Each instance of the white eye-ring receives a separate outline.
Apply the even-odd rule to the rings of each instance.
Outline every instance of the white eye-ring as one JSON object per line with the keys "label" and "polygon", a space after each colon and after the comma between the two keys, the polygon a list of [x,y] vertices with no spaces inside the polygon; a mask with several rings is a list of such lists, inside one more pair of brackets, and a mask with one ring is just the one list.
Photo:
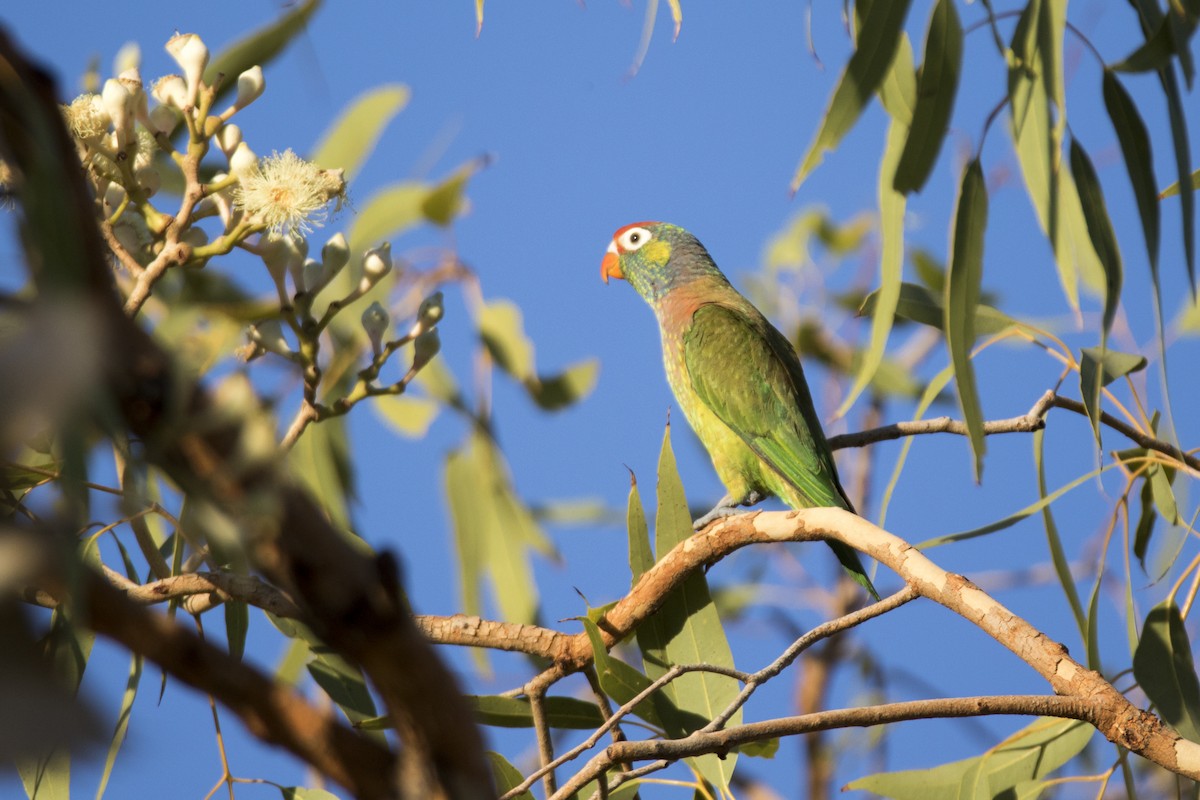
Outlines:
{"label": "white eye-ring", "polygon": [[628,252],[636,251],[645,244],[650,241],[653,235],[648,229],[641,227],[633,227],[623,233],[617,242],[623,251]]}

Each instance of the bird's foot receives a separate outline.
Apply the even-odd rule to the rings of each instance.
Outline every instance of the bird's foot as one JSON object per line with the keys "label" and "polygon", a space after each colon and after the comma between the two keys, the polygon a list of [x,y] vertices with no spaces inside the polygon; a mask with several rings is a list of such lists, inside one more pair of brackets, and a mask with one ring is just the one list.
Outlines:
{"label": "bird's foot", "polygon": [[751,491],[745,496],[736,500],[730,495],[726,495],[708,512],[694,521],[693,528],[697,531],[702,530],[714,521],[737,514],[740,506],[752,506],[764,500],[767,496],[757,491]]}

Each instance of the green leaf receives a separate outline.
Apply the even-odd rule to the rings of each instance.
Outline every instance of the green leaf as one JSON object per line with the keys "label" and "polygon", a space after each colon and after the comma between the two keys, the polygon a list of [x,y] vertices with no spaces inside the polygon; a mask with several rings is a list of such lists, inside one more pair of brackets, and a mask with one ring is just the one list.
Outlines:
{"label": "green leaf", "polygon": [[964,172],[956,209],[950,261],[945,290],[945,332],[948,348],[954,367],[959,398],[974,458],[974,474],[977,482],[981,480],[983,460],[986,449],[982,411],[976,386],[971,353],[975,339],[975,317],[980,298],[983,266],[983,243],[988,211],[987,192],[980,164],[977,159],[968,164]]}
{"label": "green leaf", "polygon": [[[498,696],[473,696],[468,698],[474,706],[476,717],[480,724],[499,727],[516,728],[533,727],[534,723],[529,699]],[[570,697],[546,696],[543,701],[548,724],[551,728],[589,730],[600,727],[605,721],[596,704]]]}
{"label": "green leaf", "polygon": [[1144,369],[1147,365],[1147,359],[1142,356],[1097,348],[1082,348],[1080,363],[1080,382],[1082,398],[1098,442],[1100,439],[1101,389],[1121,377]]}
{"label": "green leaf", "polygon": [[1147,481],[1150,486],[1152,499],[1159,514],[1171,525],[1178,525],[1182,523],[1172,488],[1172,482],[1174,470],[1156,464],[1160,468],[1150,470],[1147,476]]}
{"label": "green leaf", "polygon": [[[1043,522],[1048,545],[1055,571],[1076,622],[1082,640],[1086,641],[1087,637],[1086,618],[1071,570],[1069,561],[1062,544],[1049,502],[1042,507]],[[1047,488],[1045,474],[1045,429],[1033,432],[1034,459],[1037,475],[1039,499],[1044,501],[1047,497]]]}
{"label": "green leaf", "polygon": [[318,646],[313,648],[315,659],[306,665],[308,671],[314,680],[342,711],[351,723],[357,723],[363,720],[376,717],[378,713],[361,671],[328,648]]}
{"label": "green leaf", "polygon": [[871,3],[862,15],[855,51],[840,78],[822,122],[820,130],[793,178],[791,188],[793,192],[798,189],[808,175],[821,161],[826,151],[833,149],[852,127],[889,70],[899,43],[911,0],[883,0]]}
{"label": "green leaf", "polygon": [[749,757],[772,759],[777,755],[780,744],[780,740],[777,736],[772,738],[740,745],[736,748],[738,752]]}
{"label": "green leaf", "polygon": [[407,395],[387,395],[378,397],[371,405],[390,428],[403,436],[416,439],[421,438],[426,434],[437,415],[440,407],[438,403],[428,398],[411,396]]}
{"label": "green leaf", "polygon": [[302,31],[320,4],[320,0],[305,0],[274,21],[234,43],[210,60],[209,64],[204,73],[204,82],[211,84],[220,73],[225,76],[217,91],[218,100],[236,89],[237,77],[246,70],[256,65],[263,66],[278,55],[295,36]]}
{"label": "green leaf", "polygon": [[1089,724],[1071,720],[1040,718],[982,755],[925,769],[874,774],[852,781],[846,788],[869,791],[897,800],[934,800],[945,799],[1011,797],[1014,788],[1052,773],[1080,753],[1091,738],[1094,730]]}
{"label": "green leaf", "polygon": [[[943,299],[925,287],[903,281],[900,286],[900,291],[896,309],[896,316],[933,327],[939,330],[944,330],[946,316]],[[1011,327],[1023,327],[1020,322],[991,306],[980,304],[976,306],[974,323],[976,336],[988,336],[998,333]],[[866,296],[859,313],[874,315],[878,302],[878,290]]]}
{"label": "green leaf", "polygon": [[655,558],[650,542],[647,522],[635,475],[631,471],[630,476],[631,485],[628,498],[626,519],[628,536],[629,559],[632,577],[631,587],[635,586],[643,574],[655,564]]}
{"label": "green leaf", "polygon": [[906,202],[904,195],[892,188],[893,180],[904,134],[904,126],[893,119],[889,129],[884,155],[881,164],[877,191],[880,213],[880,289],[876,289],[869,344],[861,359],[853,384],[834,416],[841,417],[847,412],[861,393],[872,381],[884,360],[887,342],[893,323],[901,289],[904,251],[904,221]]}
{"label": "green leaf", "polygon": [[557,375],[547,377],[541,376],[525,382],[526,389],[536,404],[545,411],[556,411],[572,405],[588,396],[594,389],[598,379],[600,365],[598,359],[592,358],[570,366]]}
{"label": "green leaf", "polygon": [[330,792],[323,789],[298,787],[279,787],[282,795],[283,800],[340,800],[337,796]]}
{"label": "green leaf", "polygon": [[489,353],[501,369],[522,383],[535,377],[533,344],[524,332],[522,312],[515,304],[507,300],[494,300],[485,304],[478,315],[479,334]]}
{"label": "green leaf", "polygon": [[[503,755],[492,751],[487,751],[486,755],[490,763],[495,784],[499,796],[507,793],[523,782],[524,777],[518,769],[505,759]],[[516,796],[515,800],[523,798],[533,800],[533,795],[527,791]],[[477,6],[482,13],[482,0],[478,0]]]}
{"label": "green leaf", "polygon": [[[658,612],[653,615],[655,626],[639,626],[638,641],[646,653],[644,664],[649,675],[657,678],[666,667],[675,664],[709,664],[726,667],[734,667],[733,656],[703,574],[695,571],[668,594]],[[661,556],[693,535],[692,521],[671,445],[669,424],[665,430],[659,463],[655,541],[655,551]],[[689,672],[677,678],[664,691],[680,710],[693,713],[709,721],[726,708],[739,694],[739,684],[733,678],[704,672]],[[736,763],[734,755],[721,759],[713,754],[690,760],[703,777],[724,791],[728,788]],[[669,734],[678,735],[692,732],[672,730],[670,718],[664,718]],[[662,667],[652,663],[651,652],[666,659]],[[728,721],[730,725],[740,724],[741,710]]]}
{"label": "green leaf", "polygon": [[344,169],[348,178],[357,174],[362,165],[373,151],[383,130],[395,115],[405,107],[411,95],[409,88],[401,84],[389,84],[369,90],[357,97],[347,109],[342,112],[322,138],[311,157],[313,162],[327,169]]}
{"label": "green leaf", "polygon": [[458,168],[451,176],[432,188],[424,200],[421,208],[425,218],[437,225],[447,227],[465,208],[464,192],[468,181],[476,172],[488,163],[488,159],[482,158],[468,163]]}
{"label": "green leaf", "polygon": [[1146,617],[1139,644],[1133,662],[1134,675],[1141,688],[1155,705],[1161,717],[1183,736],[1195,742],[1200,742],[1200,685],[1192,658],[1189,638],[1178,608],[1168,599],[1153,608]]}
{"label": "green leaf", "polygon": [[349,528],[349,502],[353,495],[353,476],[344,417],[334,417],[308,427],[289,452],[287,458],[289,467],[338,527],[344,530]]}
{"label": "green leaf", "polygon": [[[1164,188],[1158,195],[1159,199],[1164,199],[1179,195],[1181,190],[1179,180]],[[1193,190],[1200,189],[1200,168],[1191,173],[1190,183]]]}
{"label": "green leaf", "polygon": [[1106,109],[1118,138],[1125,166],[1128,172],[1140,216],[1153,280],[1157,286],[1157,277],[1160,234],[1160,219],[1155,187],[1155,177],[1151,146],[1147,129],[1133,101],[1114,73],[1106,70],[1103,77],[1103,95]]}
{"label": "green leaf", "polygon": [[1103,268],[1105,276],[1105,298],[1102,322],[1102,348],[1106,347],[1108,337],[1119,303],[1123,280],[1123,270],[1120,252],[1105,203],[1101,186],[1091,161],[1076,139],[1072,138],[1070,146],[1070,166],[1078,191],[1084,217],[1092,244]]}
{"label": "green leaf", "polygon": [[1162,470],[1160,464],[1151,464],[1147,469],[1146,477],[1143,483],[1140,495],[1140,512],[1135,531],[1133,550],[1143,571],[1146,572],[1146,556],[1157,517],[1151,480],[1151,473]]}
{"label": "green leaf", "polygon": [[[599,629],[595,623],[585,618],[580,618],[592,646],[594,663],[600,685],[605,694],[619,704],[624,705],[649,687],[652,681],[634,668],[609,654],[605,648]],[[663,726],[653,699],[663,692],[658,692],[640,702],[633,709],[634,713],[653,725]]]}
{"label": "green leaf", "polygon": [[224,614],[228,647],[230,655],[236,659],[241,660],[244,654],[245,644],[249,626],[249,613],[247,604],[243,601],[227,600],[224,604]]}
{"label": "green leaf", "polygon": [[927,32],[924,59],[918,78],[918,93],[910,130],[898,165],[895,170],[894,187],[900,193],[919,191],[924,185],[935,163],[948,129],[957,91],[962,61],[963,33],[953,0],[939,0],[932,13]]}
{"label": "green leaf", "polygon": [[424,218],[422,208],[430,190],[426,184],[415,181],[404,181],[384,188],[372,196],[357,213],[348,233],[352,261],[368,248],[396,237],[422,222]]}
{"label": "green leaf", "polygon": [[1165,16],[1149,37],[1125,58],[1112,65],[1110,69],[1120,72],[1135,73],[1160,70],[1168,67],[1175,50],[1169,26]]}
{"label": "green leaf", "polygon": [[894,122],[908,126],[912,124],[914,111],[917,101],[917,84],[912,47],[907,35],[902,32],[894,59],[878,90],[881,102]]}

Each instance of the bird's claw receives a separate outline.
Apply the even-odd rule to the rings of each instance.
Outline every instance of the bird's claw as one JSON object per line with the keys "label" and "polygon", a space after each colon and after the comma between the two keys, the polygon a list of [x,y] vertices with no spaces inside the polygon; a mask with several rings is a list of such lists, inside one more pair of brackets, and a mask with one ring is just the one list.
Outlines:
{"label": "bird's claw", "polygon": [[731,495],[726,495],[708,512],[694,521],[693,526],[694,530],[698,531],[703,529],[713,522],[739,513],[738,506],[753,506],[766,499],[766,495],[756,491],[752,491],[745,496],[735,500]]}

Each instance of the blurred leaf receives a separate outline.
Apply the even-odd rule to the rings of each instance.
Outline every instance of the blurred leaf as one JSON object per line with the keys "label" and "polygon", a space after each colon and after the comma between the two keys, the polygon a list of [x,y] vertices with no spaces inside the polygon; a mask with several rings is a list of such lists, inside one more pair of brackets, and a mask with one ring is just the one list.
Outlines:
{"label": "blurred leaf", "polygon": [[522,312],[515,304],[507,300],[494,300],[485,304],[479,314],[478,323],[480,337],[494,360],[504,371],[521,382],[534,378],[534,355],[533,344],[524,332]]}
{"label": "blurred leaf", "polygon": [[963,32],[953,0],[938,0],[931,17],[927,31],[924,60],[918,78],[918,92],[910,130],[894,174],[894,189],[906,194],[923,188],[935,163],[948,129],[957,91],[962,61]]}
{"label": "blurred leaf", "polygon": [[[1046,503],[1042,508],[1043,523],[1054,569],[1069,605],[1083,641],[1087,640],[1086,618],[1067,556],[1064,549],[1050,505]],[[1045,428],[1033,432],[1034,458],[1037,475],[1039,500],[1047,500],[1047,487],[1045,475]]]}
{"label": "blurred leaf", "polygon": [[283,800],[340,800],[337,796],[323,789],[314,788],[292,787],[279,787],[282,795]]}
{"label": "blurred leaf", "polygon": [[[668,594],[658,612],[638,628],[638,642],[644,653],[644,666],[650,678],[658,678],[670,665],[703,663],[733,668],[733,656],[702,571],[690,575]],[[657,509],[655,527],[655,552],[664,557],[674,546],[693,536],[692,521],[671,445],[669,424],[665,430],[658,468]],[[722,711],[738,696],[739,684],[733,678],[704,672],[689,672],[676,679],[663,692],[680,710],[693,713],[707,722]],[[706,779],[722,790],[727,790],[737,761],[732,754],[723,759],[708,755],[689,760]],[[674,730],[671,717],[663,717],[672,736],[687,735],[692,729]],[[733,727],[741,722],[741,709],[727,723]],[[655,662],[659,657],[666,660],[660,664]]]}
{"label": "blurred leaf", "polygon": [[346,531],[350,529],[349,502],[354,496],[352,464],[350,457],[345,417],[334,417],[316,424],[310,424],[288,453],[287,460],[290,468],[339,528]]}
{"label": "blurred leaf", "polygon": [[392,429],[401,435],[410,438],[420,438],[425,435],[439,411],[438,403],[428,398],[406,395],[390,395],[377,397],[372,405],[378,413]]}
{"label": "blurred leaf", "polygon": [[778,752],[781,740],[777,737],[767,739],[740,745],[736,748],[738,752],[749,757],[769,759],[774,759]]}
{"label": "blurred leaf", "polygon": [[878,90],[881,102],[894,121],[907,126],[912,125],[914,110],[917,100],[917,85],[912,48],[908,35],[902,32],[894,59]]}
{"label": "blurred leaf", "polygon": [[1149,37],[1125,58],[1112,65],[1110,69],[1120,72],[1135,73],[1153,71],[1168,67],[1175,50],[1170,30],[1165,17]]}
{"label": "blurred leaf", "polygon": [[[507,793],[523,782],[524,778],[520,771],[505,759],[503,755],[492,751],[487,751],[486,755],[490,763],[495,784],[499,796]],[[515,796],[514,800],[528,799],[533,800],[533,795],[527,791]],[[482,13],[482,0],[477,0],[477,7]],[[480,25],[482,20],[480,15]]]}
{"label": "blurred leaf", "polygon": [[910,253],[910,260],[920,282],[938,298],[943,294],[945,283],[945,264],[929,251],[922,248],[915,248]]}
{"label": "blurred leaf", "polygon": [[1100,183],[1090,159],[1074,137],[1070,146],[1070,165],[1078,191],[1084,217],[1091,241],[1105,274],[1105,297],[1102,324],[1102,347],[1106,346],[1108,337],[1119,303],[1123,280],[1123,270],[1120,252],[1105,203]]}
{"label": "blurred leaf", "polygon": [[579,498],[547,501],[529,507],[534,518],[539,522],[561,525],[613,524],[620,515],[599,498]]}
{"label": "blurred leaf", "polygon": [[950,265],[947,276],[945,295],[945,336],[955,372],[955,381],[974,459],[974,474],[976,482],[981,481],[986,442],[983,430],[983,417],[971,359],[976,333],[975,319],[980,299],[983,265],[983,244],[988,212],[988,197],[979,160],[974,160],[965,168],[955,214]]}
{"label": "blurred leaf", "polygon": [[1152,469],[1148,472],[1146,480],[1150,486],[1152,499],[1158,512],[1166,522],[1172,525],[1179,525],[1182,521],[1180,517],[1172,486],[1175,471],[1157,464],[1158,469]]}
{"label": "blurred leaf", "polygon": [[843,137],[852,127],[887,73],[896,53],[911,0],[877,0],[868,5],[861,2],[856,4],[860,22],[855,50],[840,78],[822,122],[821,128],[800,165],[791,183],[791,188],[794,193],[809,174],[823,159],[825,152],[836,147]]}
{"label": "blurred leaf", "polygon": [[525,382],[526,389],[537,405],[544,410],[553,411],[565,408],[587,397],[592,391],[597,383],[600,365],[598,359],[592,358],[576,364],[572,365],[559,374],[547,377],[539,377]]}
{"label": "blurred leaf", "polygon": [[448,226],[465,208],[465,200],[463,194],[470,178],[490,161],[486,158],[479,158],[465,164],[457,169],[451,176],[432,188],[422,203],[421,210],[426,219],[442,227]]}
{"label": "blurred leaf", "polygon": [[452,374],[441,359],[434,359],[425,366],[415,377],[415,382],[432,398],[444,404],[454,407],[461,406],[462,402],[461,392]]}
{"label": "blurred leaf", "polygon": [[357,213],[348,233],[352,263],[368,248],[393,239],[423,221],[423,205],[430,191],[426,184],[415,181],[406,181],[393,184],[374,194]]}
{"label": "blurred leaf", "polygon": [[900,295],[904,249],[904,221],[906,202],[904,195],[893,188],[893,182],[904,134],[904,126],[893,119],[889,129],[884,155],[881,163],[877,190],[880,213],[880,287],[875,293],[876,302],[871,319],[871,330],[869,343],[860,360],[853,384],[835,414],[838,418],[846,414],[861,393],[872,381],[884,360],[885,351]]}
{"label": "blurred leaf", "polygon": [[1133,550],[1143,571],[1146,572],[1146,556],[1157,517],[1150,477],[1150,472],[1161,471],[1161,464],[1151,464],[1147,469],[1147,473],[1140,494],[1140,514],[1135,530]]}
{"label": "blurred leaf", "polygon": [[643,574],[654,565],[655,560],[649,537],[648,526],[636,479],[631,471],[630,477],[631,483],[628,499],[626,520],[628,535],[629,560],[631,571],[631,588],[637,584]]}
{"label": "blurred leaf", "polygon": [[1119,141],[1124,163],[1128,172],[1140,216],[1153,282],[1157,285],[1159,243],[1160,239],[1160,219],[1155,187],[1155,177],[1151,146],[1147,129],[1133,101],[1114,73],[1105,70],[1103,80],[1103,95],[1107,111]]}
{"label": "blurred leaf", "polygon": [[1178,609],[1170,598],[1153,608],[1147,616],[1143,627],[1139,645],[1133,659],[1133,672],[1141,688],[1155,705],[1161,717],[1183,736],[1195,742],[1200,742],[1200,685],[1192,658],[1189,638]]}
{"label": "blurred leaf", "polygon": [[408,103],[411,93],[407,86],[400,84],[389,84],[369,90],[358,96],[347,109],[341,113],[316,147],[310,159],[314,163],[328,169],[344,168],[347,178],[354,177],[375,148],[384,128]]}
{"label": "blurred leaf", "polygon": [[320,5],[320,0],[303,0],[277,19],[234,43],[211,59],[204,73],[204,82],[211,84],[220,73],[225,76],[217,91],[218,100],[236,89],[237,77],[246,70],[254,66],[264,66],[283,50],[292,39],[304,29],[308,21]]}
{"label": "blurred leaf", "polygon": [[[376,717],[378,713],[361,671],[340,656],[325,647],[314,647],[313,652],[316,657],[305,666],[314,680],[340,709],[352,724]],[[373,732],[369,735],[383,742],[383,734]]]}
{"label": "blurred leaf", "polygon": [[[1164,199],[1175,196],[1180,194],[1180,182],[1176,181],[1164,189],[1158,195],[1159,199]],[[1200,169],[1198,169],[1191,174],[1190,184],[1193,190],[1200,189]]]}
{"label": "blurred leaf", "polygon": [[1080,383],[1082,398],[1098,442],[1100,439],[1101,390],[1119,378],[1144,369],[1147,365],[1147,359],[1142,356],[1097,348],[1082,348],[1080,363]]}
{"label": "blurred leaf", "polygon": [[1012,790],[1028,781],[1040,779],[1061,767],[1082,751],[1094,733],[1094,728],[1082,722],[1049,718],[1040,718],[980,756],[925,769],[874,774],[853,781],[845,788],[868,791],[897,800],[933,800],[945,799],[1013,797]]}
{"label": "blurred leaf", "polygon": [[[900,285],[900,294],[896,312],[897,316],[943,330],[945,323],[945,312],[942,298],[922,286],[905,282]],[[975,335],[989,336],[1000,332],[1010,327],[1021,327],[1021,323],[991,306],[981,304],[976,306],[974,318]],[[864,301],[860,310],[861,314],[874,314],[878,300],[876,292],[872,292]]]}
{"label": "blurred leaf", "polygon": [[[498,696],[474,696],[467,698],[473,703],[477,720],[480,724],[499,727],[518,728],[533,727],[534,723],[529,699]],[[570,697],[556,696],[545,696],[544,705],[548,725],[553,728],[565,729],[592,730],[602,725],[604,721],[597,704]]]}

